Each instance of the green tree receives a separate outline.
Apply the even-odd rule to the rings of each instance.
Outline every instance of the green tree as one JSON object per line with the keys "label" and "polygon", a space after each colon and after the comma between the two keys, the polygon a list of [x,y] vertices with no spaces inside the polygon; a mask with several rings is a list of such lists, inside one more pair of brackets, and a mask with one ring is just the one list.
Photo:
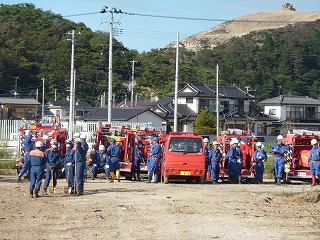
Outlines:
{"label": "green tree", "polygon": [[199,113],[194,123],[194,131],[199,134],[214,134],[216,131],[216,119],[211,111],[210,113],[209,111],[206,107],[206,109],[202,109]]}

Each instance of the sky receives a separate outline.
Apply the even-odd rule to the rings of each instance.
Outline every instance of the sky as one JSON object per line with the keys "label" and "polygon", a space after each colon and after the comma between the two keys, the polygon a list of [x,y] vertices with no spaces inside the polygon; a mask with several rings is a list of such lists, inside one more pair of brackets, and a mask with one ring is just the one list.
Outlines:
{"label": "sky", "polygon": [[[29,0],[25,1],[21,0],[1,0],[0,3],[6,4],[31,3],[45,11],[49,10],[54,13],[59,14],[72,21],[77,23],[82,22],[93,31],[109,31],[109,13],[101,14],[102,7],[115,8],[127,13],[176,17],[203,19],[210,19],[214,21],[176,19],[124,14],[114,14],[114,28],[119,29],[114,37],[119,41],[123,43],[126,48],[139,50],[139,52],[148,51],[154,48],[162,48],[176,40],[178,31],[181,39],[203,31],[206,31],[223,22],[218,20],[230,20],[240,16],[272,10],[280,10],[287,1],[275,0],[226,0],[222,1],[218,0]],[[289,1],[299,12],[320,12],[320,0],[291,0]],[[81,15],[79,16],[69,16],[71,15]]]}

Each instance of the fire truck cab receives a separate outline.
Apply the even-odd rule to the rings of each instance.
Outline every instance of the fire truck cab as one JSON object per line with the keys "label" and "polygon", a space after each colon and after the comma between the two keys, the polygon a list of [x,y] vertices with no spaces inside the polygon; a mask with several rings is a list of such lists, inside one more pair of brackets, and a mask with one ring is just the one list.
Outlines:
{"label": "fire truck cab", "polygon": [[205,153],[203,139],[202,137],[195,133],[176,132],[172,132],[164,138],[163,147],[163,155],[161,167],[161,178],[162,182],[166,184],[172,179],[195,180],[200,183],[204,183],[205,175]]}

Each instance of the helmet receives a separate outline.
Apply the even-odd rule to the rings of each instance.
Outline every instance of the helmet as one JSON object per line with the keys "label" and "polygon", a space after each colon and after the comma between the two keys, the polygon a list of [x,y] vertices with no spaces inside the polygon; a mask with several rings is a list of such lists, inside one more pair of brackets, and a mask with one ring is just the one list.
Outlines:
{"label": "helmet", "polygon": [[88,137],[84,134],[81,134],[80,137],[82,139],[86,139]]}
{"label": "helmet", "polygon": [[67,144],[73,142],[69,139],[68,139],[64,142]]}
{"label": "helmet", "polygon": [[312,139],[311,141],[311,145],[314,145],[318,143],[318,141],[316,139]]}
{"label": "helmet", "polygon": [[158,137],[154,137],[153,140],[154,141],[159,141],[159,138]]}
{"label": "helmet", "polygon": [[33,135],[31,139],[31,141],[35,141],[36,139],[37,138]]}
{"label": "helmet", "polygon": [[278,135],[277,140],[283,140],[283,136],[282,135]]}
{"label": "helmet", "polygon": [[67,145],[66,143],[66,148],[70,148],[71,146],[72,145],[68,143]]}
{"label": "helmet", "polygon": [[209,142],[208,138],[204,138],[203,140],[206,144],[207,143]]}
{"label": "helmet", "polygon": [[239,143],[238,139],[234,139],[233,142],[233,144],[238,144]]}
{"label": "helmet", "polygon": [[215,145],[219,145],[220,144],[216,141],[215,141],[211,144]]}
{"label": "helmet", "polygon": [[116,143],[116,141],[113,137],[112,139],[111,137],[110,142],[115,143]]}
{"label": "helmet", "polygon": [[29,136],[28,135],[30,131],[31,130],[25,130],[25,136]]}
{"label": "helmet", "polygon": [[57,145],[53,144],[50,146],[55,149],[57,148]]}
{"label": "helmet", "polygon": [[261,149],[264,149],[264,144],[261,144]]}
{"label": "helmet", "polygon": [[100,145],[99,148],[100,151],[104,151],[105,150],[105,146],[104,145]]}
{"label": "helmet", "polygon": [[57,140],[56,139],[52,139],[50,142],[51,145],[53,145],[57,143]]}
{"label": "helmet", "polygon": [[43,140],[48,140],[49,139],[48,135],[43,135]]}
{"label": "helmet", "polygon": [[233,145],[234,143],[234,141],[232,139],[230,142],[230,145]]}
{"label": "helmet", "polygon": [[74,138],[79,138],[80,137],[80,133],[76,132],[75,134],[74,132]]}
{"label": "helmet", "polygon": [[257,147],[261,148],[262,144],[261,142],[257,142],[256,144],[256,148]]}
{"label": "helmet", "polygon": [[35,147],[40,148],[44,145],[43,144],[41,141],[37,141],[35,144]]}

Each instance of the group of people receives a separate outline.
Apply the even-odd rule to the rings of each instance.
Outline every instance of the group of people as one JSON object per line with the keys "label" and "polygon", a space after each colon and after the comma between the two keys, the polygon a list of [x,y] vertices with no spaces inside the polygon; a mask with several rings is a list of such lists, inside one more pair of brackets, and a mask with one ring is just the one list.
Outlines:
{"label": "group of people", "polygon": [[[230,144],[230,148],[227,153],[223,156],[220,145],[216,140],[211,144],[209,144],[209,140],[206,138],[204,139],[205,149],[205,154],[206,158],[205,163],[205,176],[207,176],[208,171],[210,171],[212,183],[217,183],[219,179],[220,171],[221,168],[220,165],[225,164],[223,167],[227,167],[228,171],[228,180],[232,183],[241,183],[242,178],[241,171],[244,164],[247,165],[247,157],[248,151],[244,142],[240,143],[238,139],[232,139],[229,144]],[[267,155],[263,148],[265,146],[260,142],[255,143],[256,149],[254,152],[253,161],[253,165],[255,177],[255,183],[263,183],[264,162],[267,161]],[[223,164],[223,158],[225,161]]]}
{"label": "group of people", "polygon": [[[34,197],[38,198],[45,172],[45,180],[43,187],[44,192],[46,193],[52,179],[52,190],[55,191],[57,183],[57,175],[62,165],[65,171],[66,180],[67,180],[69,193],[76,193],[79,195],[83,195],[84,177],[86,166],[86,156],[88,149],[88,145],[85,140],[87,136],[76,133],[75,132],[73,140],[66,140],[66,153],[63,159],[61,155],[56,139],[52,139],[48,144],[48,136],[44,135],[43,137],[43,141],[36,141],[36,138],[32,135],[32,131],[26,129],[25,133],[24,146],[24,165],[18,176],[18,181],[21,181],[22,176],[26,173],[29,175],[30,181],[30,197]],[[74,181],[74,172],[76,177],[76,181]]]}

